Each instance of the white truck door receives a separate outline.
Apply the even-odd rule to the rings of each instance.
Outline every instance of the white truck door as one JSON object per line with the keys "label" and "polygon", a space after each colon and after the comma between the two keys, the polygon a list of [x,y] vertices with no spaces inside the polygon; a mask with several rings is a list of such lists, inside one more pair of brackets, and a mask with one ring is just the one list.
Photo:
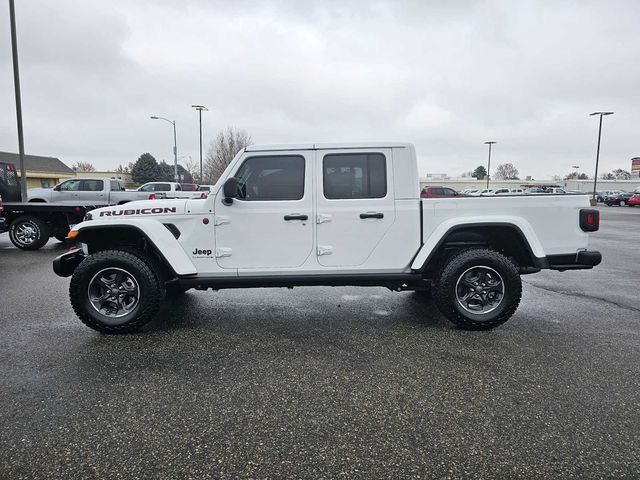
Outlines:
{"label": "white truck door", "polygon": [[316,254],[321,265],[340,267],[358,266],[364,264],[378,243],[395,220],[392,159],[391,149],[359,149],[350,151],[338,150],[318,150],[316,163],[317,233]]}
{"label": "white truck door", "polygon": [[215,233],[216,239],[215,255],[219,267],[233,269],[295,268],[302,265],[313,252],[313,216],[312,167],[313,153],[308,151],[294,151],[285,153],[257,152],[245,158],[233,175],[238,179],[242,198],[236,198],[231,205],[224,205],[222,189],[216,197]]}

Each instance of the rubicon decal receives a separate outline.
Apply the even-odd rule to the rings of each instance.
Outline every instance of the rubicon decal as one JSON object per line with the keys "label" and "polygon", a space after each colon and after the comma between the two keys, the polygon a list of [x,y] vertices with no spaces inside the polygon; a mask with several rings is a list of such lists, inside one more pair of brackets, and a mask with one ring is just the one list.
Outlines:
{"label": "rubicon decal", "polygon": [[156,214],[177,213],[177,207],[154,207],[156,208],[131,209],[106,211],[100,212],[100,216],[110,216],[133,215]]}

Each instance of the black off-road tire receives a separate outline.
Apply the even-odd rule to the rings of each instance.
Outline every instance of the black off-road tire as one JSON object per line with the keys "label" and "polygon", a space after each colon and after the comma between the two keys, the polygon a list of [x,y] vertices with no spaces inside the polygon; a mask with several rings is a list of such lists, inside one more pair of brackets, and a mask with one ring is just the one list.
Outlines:
{"label": "black off-road tire", "polygon": [[[100,251],[89,256],[80,263],[72,276],[69,289],[71,304],[76,314],[85,325],[99,332],[109,334],[122,334],[135,332],[154,318],[160,309],[161,303],[165,295],[164,284],[153,261],[142,253],[134,250],[122,250],[114,249]],[[103,269],[112,267],[120,268],[133,275],[139,286],[139,301],[132,311],[115,322],[105,315],[97,311],[90,302],[88,292],[89,283],[94,276]]]}
{"label": "black off-road tire", "polygon": [[[12,243],[18,248],[24,250],[36,250],[41,248],[48,242],[50,235],[50,229],[46,222],[35,216],[24,215],[13,221],[9,229],[9,236]],[[33,229],[36,235],[32,242],[25,242],[20,240],[17,234],[20,228],[25,225]]]}
{"label": "black off-road tire", "polygon": [[[512,261],[498,252],[488,249],[469,249],[461,252],[450,259],[442,269],[440,277],[436,283],[434,300],[439,310],[446,318],[459,327],[471,330],[487,330],[495,328],[508,320],[516,310],[521,299],[522,285],[518,270]],[[496,271],[502,278],[504,289],[504,294],[502,300],[494,310],[481,314],[472,313],[462,307],[458,301],[456,289],[457,283],[460,278],[468,269],[479,266],[488,267]]]}

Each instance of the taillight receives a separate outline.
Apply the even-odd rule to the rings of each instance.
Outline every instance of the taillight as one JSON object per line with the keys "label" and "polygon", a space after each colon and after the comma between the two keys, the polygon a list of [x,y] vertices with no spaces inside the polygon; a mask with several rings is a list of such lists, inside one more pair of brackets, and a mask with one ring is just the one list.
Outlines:
{"label": "taillight", "polygon": [[3,210],[4,210],[2,198],[2,196],[0,193],[0,214],[2,214]]}
{"label": "taillight", "polygon": [[200,195],[200,198],[203,199],[207,197],[207,196],[206,192],[202,192]]}
{"label": "taillight", "polygon": [[594,209],[580,209],[580,226],[583,231],[589,232],[598,231],[599,229],[599,211]]}
{"label": "taillight", "polygon": [[156,197],[155,193],[150,193],[148,199],[151,200],[155,200],[156,198]]}

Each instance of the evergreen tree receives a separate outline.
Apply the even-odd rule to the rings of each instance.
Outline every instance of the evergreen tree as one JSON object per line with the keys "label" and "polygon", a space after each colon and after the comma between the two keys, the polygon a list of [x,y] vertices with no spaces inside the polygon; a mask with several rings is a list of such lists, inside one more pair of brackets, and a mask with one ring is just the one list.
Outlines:
{"label": "evergreen tree", "polygon": [[149,182],[158,180],[158,163],[152,155],[148,153],[143,153],[133,165],[131,169],[132,178],[135,183],[142,184]]}

